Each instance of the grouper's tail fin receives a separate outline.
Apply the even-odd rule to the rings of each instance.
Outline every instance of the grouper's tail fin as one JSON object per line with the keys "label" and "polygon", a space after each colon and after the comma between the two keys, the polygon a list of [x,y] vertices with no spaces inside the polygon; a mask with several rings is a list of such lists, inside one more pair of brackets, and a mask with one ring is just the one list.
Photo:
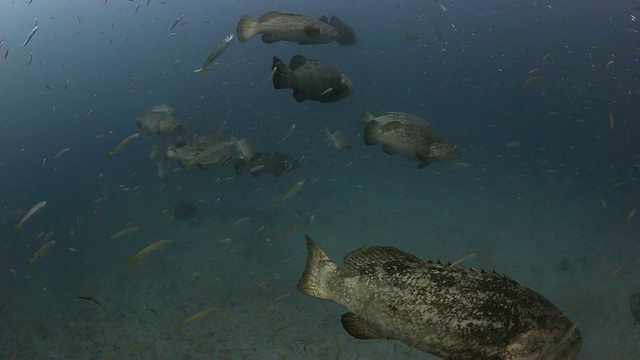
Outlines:
{"label": "grouper's tail fin", "polygon": [[283,63],[280,59],[274,56],[272,65],[271,70],[272,68],[272,75],[271,75],[273,83],[275,89],[292,88],[290,80],[291,76],[291,72],[287,66],[287,65]]}
{"label": "grouper's tail fin", "polygon": [[367,124],[374,119],[373,115],[369,112],[367,111],[365,111],[359,115],[357,121],[359,125],[365,125]]}
{"label": "grouper's tail fin", "polygon": [[239,42],[246,42],[251,38],[259,33],[259,23],[246,14],[240,20],[237,25],[236,29]]}
{"label": "grouper's tail fin", "polygon": [[329,280],[342,272],[338,267],[317,244],[316,242],[307,235],[305,235],[307,244],[308,252],[306,267],[302,276],[298,284],[298,290],[307,295],[322,299],[331,299],[332,295],[329,286]]}
{"label": "grouper's tail fin", "polygon": [[365,128],[363,137],[366,145],[375,145],[380,143],[380,135],[382,127],[376,120],[372,120],[367,123]]}

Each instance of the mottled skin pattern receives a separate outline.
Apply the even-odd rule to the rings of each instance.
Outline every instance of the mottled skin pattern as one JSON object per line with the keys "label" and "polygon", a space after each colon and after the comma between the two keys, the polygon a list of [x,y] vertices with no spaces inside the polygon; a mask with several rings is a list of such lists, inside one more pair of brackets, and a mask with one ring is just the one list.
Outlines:
{"label": "mottled skin pattern", "polygon": [[174,113],[174,109],[170,106],[166,104],[160,104],[151,109],[151,112],[163,112],[165,113],[172,114]]}
{"label": "mottled skin pattern", "polygon": [[361,125],[365,125],[374,120],[378,122],[380,125],[384,125],[390,122],[396,121],[404,125],[414,125],[418,126],[427,127],[433,129],[431,125],[425,120],[413,114],[400,112],[382,112],[373,114],[369,112],[363,112],[359,117],[357,122]]}
{"label": "mottled skin pattern", "polygon": [[353,91],[353,84],[346,76],[336,69],[320,61],[307,59],[299,55],[295,55],[291,60],[288,68],[280,59],[274,56],[272,69],[277,69],[273,77],[274,88],[278,89],[287,88],[292,88],[294,91],[294,98],[300,102],[309,99],[324,103],[337,101],[350,95]]}
{"label": "mottled skin pattern", "polygon": [[182,146],[176,146],[170,145],[167,149],[166,154],[166,158],[170,160],[175,159],[180,166],[185,166],[198,157],[203,151],[210,151],[212,146],[219,145],[221,147],[204,158],[195,165],[202,169],[207,169],[217,165],[223,166],[232,160],[227,147],[228,144],[224,142],[220,143],[214,140],[202,138],[197,138],[191,143],[180,144]]}
{"label": "mottled skin pattern", "polygon": [[268,12],[260,17],[257,22],[246,15],[241,19],[237,26],[237,31],[240,42],[244,42],[258,34],[262,34],[262,40],[266,43],[274,43],[280,41],[296,42],[300,44],[323,44],[331,42],[336,38],[339,32],[329,25],[307,16],[294,14],[289,14],[274,12]]}
{"label": "mottled skin pattern", "polygon": [[137,120],[137,125],[146,131],[152,133],[165,137],[172,133],[184,130],[183,126],[171,113],[165,112],[150,112],[146,117]]}
{"label": "mottled skin pattern", "polygon": [[397,121],[392,121],[382,125],[375,120],[371,120],[366,126],[364,132],[364,140],[367,145],[375,145],[380,143],[384,144],[382,149],[388,154],[394,154],[398,153],[410,159],[418,159],[421,163],[418,167],[423,167],[432,162],[438,162],[457,158],[461,155],[458,150],[444,138],[437,134],[433,128],[429,126],[421,126],[408,124],[404,125]]}
{"label": "mottled skin pattern", "polygon": [[388,338],[400,340],[408,345],[445,359],[466,360],[494,359],[525,360],[568,360],[576,358],[581,346],[580,334],[567,317],[562,317],[560,310],[541,295],[500,274],[453,267],[436,262],[425,261],[391,247],[372,247],[352,252],[345,257],[345,270],[340,269],[328,259],[319,247],[309,238],[309,260],[298,289],[309,295],[334,301],[349,310],[357,325],[343,323],[348,332],[359,338]]}

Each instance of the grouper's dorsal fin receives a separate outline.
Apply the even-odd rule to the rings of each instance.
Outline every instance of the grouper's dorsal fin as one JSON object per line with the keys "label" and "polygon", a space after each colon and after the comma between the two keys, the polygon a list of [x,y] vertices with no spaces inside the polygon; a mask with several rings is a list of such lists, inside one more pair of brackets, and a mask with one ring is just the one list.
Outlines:
{"label": "grouper's dorsal fin", "polygon": [[403,252],[393,247],[369,246],[371,247],[357,249],[349,253],[345,256],[344,263],[346,268],[352,270],[359,271],[367,267],[374,266],[376,267],[382,264],[391,262],[403,264],[403,268],[416,268],[425,266],[425,262],[422,260],[411,254]]}
{"label": "grouper's dorsal fin", "polygon": [[291,58],[289,65],[289,69],[293,71],[294,71],[308,62],[308,59],[301,55],[296,55]]}
{"label": "grouper's dorsal fin", "polygon": [[373,339],[382,339],[386,337],[379,335],[374,326],[365,320],[355,314],[351,312],[349,312],[342,315],[341,320],[343,326],[346,331],[352,336],[356,338],[364,340]]}
{"label": "grouper's dorsal fin", "polygon": [[284,17],[289,15],[290,14],[286,14],[275,11],[269,11],[258,18],[258,21],[262,23],[278,18]]}

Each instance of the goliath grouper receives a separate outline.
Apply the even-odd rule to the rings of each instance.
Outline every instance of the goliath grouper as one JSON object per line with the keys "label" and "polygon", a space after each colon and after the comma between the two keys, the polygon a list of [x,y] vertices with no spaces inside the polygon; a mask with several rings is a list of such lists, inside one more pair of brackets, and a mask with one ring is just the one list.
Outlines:
{"label": "goliath grouper", "polygon": [[296,42],[301,45],[324,44],[334,41],[339,32],[328,24],[304,15],[292,14],[270,11],[259,17],[257,21],[245,14],[238,23],[236,29],[238,36],[239,42],[244,42],[261,33],[263,42],[270,44],[281,41]]}
{"label": "goliath grouper", "polygon": [[431,163],[444,161],[459,158],[460,154],[459,150],[447,140],[435,132],[435,131],[430,125],[424,126],[404,124],[398,121],[392,121],[383,125],[372,119],[366,126],[364,132],[364,137],[365,144],[370,145],[383,144],[383,151],[389,155],[400,154],[409,159],[415,159],[419,161],[418,168],[423,168]]}
{"label": "goliath grouper", "polygon": [[308,255],[306,268],[298,286],[300,291],[311,296],[332,301],[350,310],[342,316],[342,325],[349,334],[360,339],[398,339],[406,344],[444,359],[456,360],[575,360],[581,348],[581,335],[575,325],[553,304],[541,295],[500,274],[461,268],[432,261],[425,261],[392,247],[373,246],[355,250],[345,257],[345,269],[339,268],[308,235],[307,237]]}
{"label": "goliath grouper", "polygon": [[274,56],[271,69],[273,74],[272,80],[275,89],[280,89],[289,88],[293,89],[293,96],[299,103],[308,99],[324,103],[338,101],[349,96],[353,91],[353,83],[349,78],[338,70],[321,61],[317,60],[308,59],[300,55],[296,55],[291,58],[288,68],[279,58]]}

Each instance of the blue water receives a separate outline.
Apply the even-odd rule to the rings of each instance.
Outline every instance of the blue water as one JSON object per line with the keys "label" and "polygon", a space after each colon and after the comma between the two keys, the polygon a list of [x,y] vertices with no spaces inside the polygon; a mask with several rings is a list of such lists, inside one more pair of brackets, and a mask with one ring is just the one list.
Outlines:
{"label": "blue water", "polygon": [[[0,230],[0,324],[0,358],[19,359],[327,359],[434,358],[396,341],[360,341],[349,336],[340,325],[341,306],[302,295],[295,290],[306,260],[304,233],[310,234],[337,262],[348,252],[365,244],[392,245],[421,257],[452,261],[472,252],[477,255],[461,265],[496,269],[542,294],[564,310],[580,304],[569,316],[581,330],[584,344],[579,359],[637,359],[640,353],[640,327],[634,323],[626,299],[640,289],[639,216],[629,216],[640,204],[640,36],[627,28],[640,30],[635,1],[580,2],[576,1],[517,2],[503,1],[441,1],[447,12],[434,1],[319,1],[314,3],[290,1],[117,1],[1,0],[0,9],[0,77],[0,216],[46,199],[48,205],[19,229],[5,224]],[[260,152],[280,151],[302,160],[300,168],[279,177],[235,175],[232,165],[204,171],[181,169],[173,161],[167,178],[160,180],[147,152],[154,143],[163,148],[181,136],[212,134],[224,120],[223,138],[248,138]],[[195,74],[210,50],[230,32],[244,13],[256,18],[270,9],[313,16],[336,15],[352,27],[358,37],[356,46],[264,44],[258,36],[243,44],[234,40],[211,71]],[[404,111],[422,116],[462,151],[462,158],[417,169],[417,162],[385,154],[379,146],[365,146],[356,117],[363,111]],[[290,90],[274,90],[269,75],[273,55],[286,61],[296,54],[323,61],[343,71],[354,83],[355,93],[337,103],[295,102]],[[135,119],[162,102],[173,106],[189,134],[162,139],[146,133],[110,160],[106,155],[122,138],[139,131]],[[144,259],[140,268],[133,272],[126,259],[149,244],[168,237],[174,243]],[[327,146],[320,129],[327,127],[343,132],[353,147],[343,154]],[[199,207],[195,221],[172,222],[171,210],[178,201],[190,201]],[[52,232],[56,245],[33,265],[27,263],[42,244],[38,234]],[[307,181],[299,194],[275,211],[270,206],[301,178]],[[176,324],[201,310],[213,307],[221,309],[176,331]],[[109,242],[106,238],[131,224],[141,231]],[[522,88],[531,70],[542,79]],[[37,20],[38,30],[30,42],[20,48]],[[103,304],[99,307],[74,297],[91,296]],[[297,129],[286,141],[278,144],[293,123]],[[71,150],[57,160],[52,157],[65,146]],[[294,224],[299,230],[280,236],[276,235]],[[409,32],[422,35],[419,40],[403,40]],[[183,18],[169,36],[168,28],[182,14]],[[250,220],[236,227],[228,226],[244,216]],[[471,167],[457,168],[455,162],[468,162]]]}

